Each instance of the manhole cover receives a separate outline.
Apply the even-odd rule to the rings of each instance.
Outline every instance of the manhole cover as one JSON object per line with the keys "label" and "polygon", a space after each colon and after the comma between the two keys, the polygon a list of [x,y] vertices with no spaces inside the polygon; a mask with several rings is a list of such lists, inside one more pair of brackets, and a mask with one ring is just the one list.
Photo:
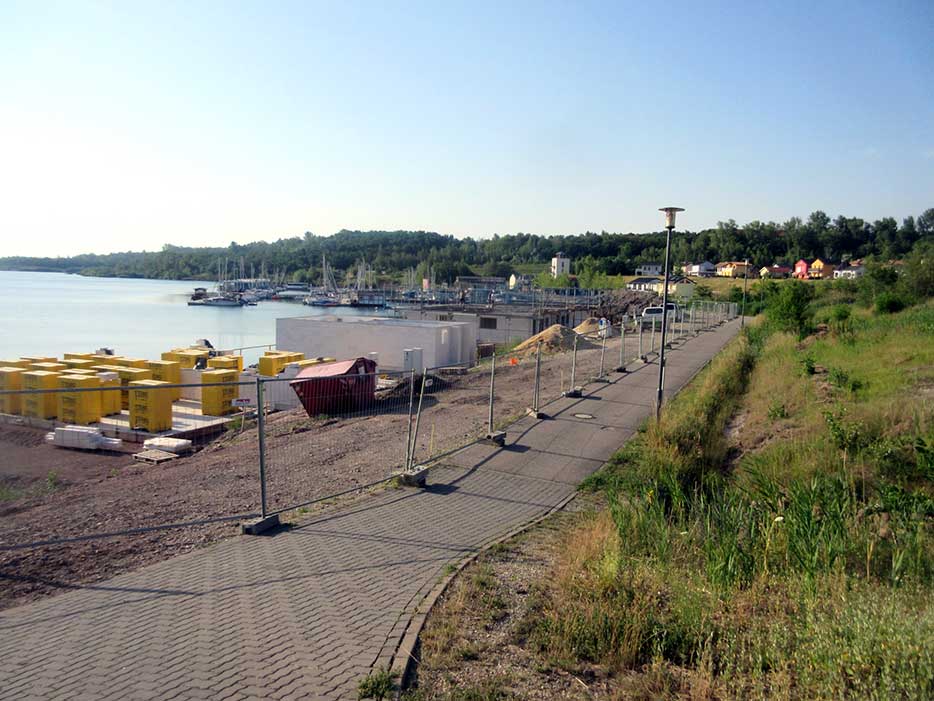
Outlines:
{"label": "manhole cover", "polygon": [[576,413],[572,415],[576,418],[589,420],[595,418],[594,415],[586,413]]}

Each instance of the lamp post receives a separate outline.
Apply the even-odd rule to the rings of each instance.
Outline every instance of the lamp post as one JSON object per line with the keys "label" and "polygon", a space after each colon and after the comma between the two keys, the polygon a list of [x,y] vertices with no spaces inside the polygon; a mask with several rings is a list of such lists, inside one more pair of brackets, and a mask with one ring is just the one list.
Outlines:
{"label": "lamp post", "polygon": [[747,294],[748,272],[749,261],[748,256],[744,262],[744,277],[743,296],[742,303],[741,324],[741,328],[744,328],[745,318],[745,311]]}
{"label": "lamp post", "polygon": [[671,236],[675,225],[676,213],[685,209],[677,207],[663,207],[659,211],[665,212],[666,220],[665,226],[667,230],[664,277],[662,313],[661,344],[659,356],[659,371],[656,408],[656,420],[660,420],[664,389],[665,353],[667,330],[669,273],[670,267],[670,256]]}

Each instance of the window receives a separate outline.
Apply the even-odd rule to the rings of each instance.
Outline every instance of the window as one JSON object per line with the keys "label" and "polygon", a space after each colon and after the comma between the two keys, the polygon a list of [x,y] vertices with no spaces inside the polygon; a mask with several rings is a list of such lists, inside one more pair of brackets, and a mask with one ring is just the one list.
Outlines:
{"label": "window", "polygon": [[497,318],[493,317],[480,317],[479,322],[479,328],[482,329],[494,330],[497,329]]}

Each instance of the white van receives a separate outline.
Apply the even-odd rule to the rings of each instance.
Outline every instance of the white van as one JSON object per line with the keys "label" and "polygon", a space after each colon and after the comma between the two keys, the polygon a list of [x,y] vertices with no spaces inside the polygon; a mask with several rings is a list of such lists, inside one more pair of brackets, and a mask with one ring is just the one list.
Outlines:
{"label": "white van", "polygon": [[[642,313],[642,325],[650,325],[655,322],[660,329],[662,316],[662,308],[660,305],[645,308]],[[669,324],[675,323],[678,319],[680,314],[680,309],[676,303],[670,302],[667,305],[668,313],[667,315]]]}

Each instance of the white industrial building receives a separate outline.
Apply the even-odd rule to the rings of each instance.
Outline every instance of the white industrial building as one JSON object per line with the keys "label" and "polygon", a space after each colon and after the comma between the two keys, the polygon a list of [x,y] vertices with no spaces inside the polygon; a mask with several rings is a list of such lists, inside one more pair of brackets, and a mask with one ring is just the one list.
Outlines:
{"label": "white industrial building", "polygon": [[[472,364],[476,361],[477,329],[475,324],[459,321],[413,320],[380,317],[328,315],[322,316],[279,318],[276,323],[276,348],[305,353],[306,357],[333,357],[339,359],[374,356],[380,370],[408,370],[405,350],[421,349],[421,367],[413,368],[418,371],[427,368]],[[409,365],[418,354],[409,353]]]}
{"label": "white industrial building", "polygon": [[453,321],[470,323],[474,330],[475,338],[480,342],[507,346],[524,340],[555,324],[573,327],[590,316],[592,312],[587,308],[547,309],[536,308],[531,305],[504,305],[470,311],[459,311],[456,307],[436,305],[427,307],[412,307],[401,310],[407,320],[419,320]]}

